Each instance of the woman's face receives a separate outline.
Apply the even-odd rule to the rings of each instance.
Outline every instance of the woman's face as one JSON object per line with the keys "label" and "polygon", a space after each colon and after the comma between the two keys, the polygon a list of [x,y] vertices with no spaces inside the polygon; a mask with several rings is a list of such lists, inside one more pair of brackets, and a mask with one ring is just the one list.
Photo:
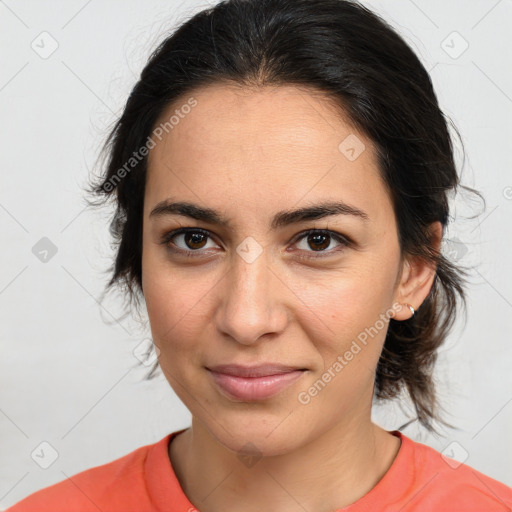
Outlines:
{"label": "woman's face", "polygon": [[[285,453],[313,440],[334,427],[352,428],[369,421],[375,373],[390,317],[397,311],[398,283],[401,264],[396,222],[391,201],[379,174],[371,141],[344,121],[325,98],[291,86],[269,87],[257,90],[216,85],[202,88],[192,95],[198,103],[184,109],[187,99],[167,110],[161,119],[165,123],[177,109],[179,115],[150,152],[144,204],[142,273],[144,294],[154,341],[159,350],[160,365],[171,386],[196,419],[223,445],[237,451],[249,442],[265,455]],[[298,369],[281,377],[253,380],[215,375],[210,369],[219,365],[255,366],[270,363]],[[165,207],[165,202],[194,204],[188,212],[215,212],[219,218],[195,218]],[[326,203],[341,204],[327,215],[296,215],[290,212]],[[183,227],[191,231],[166,238],[167,234]],[[327,230],[333,234],[312,233],[308,230]]]}

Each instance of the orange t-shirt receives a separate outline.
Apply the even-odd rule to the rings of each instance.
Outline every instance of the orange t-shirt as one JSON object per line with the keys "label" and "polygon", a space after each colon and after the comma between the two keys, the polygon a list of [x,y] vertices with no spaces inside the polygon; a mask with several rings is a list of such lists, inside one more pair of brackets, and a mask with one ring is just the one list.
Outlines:
{"label": "orange t-shirt", "polygon": [[[128,454],[109,463],[86,470],[60,482],[36,492],[9,508],[8,512],[197,512],[182,490],[172,467],[168,454],[169,442],[184,429],[168,435],[154,444],[143,446]],[[414,441],[397,431],[391,432],[401,439],[401,447],[391,467],[374,488],[356,502],[338,511],[355,512],[425,512],[429,511],[442,512],[503,512],[512,510],[512,489],[466,465],[448,464],[435,449]]]}

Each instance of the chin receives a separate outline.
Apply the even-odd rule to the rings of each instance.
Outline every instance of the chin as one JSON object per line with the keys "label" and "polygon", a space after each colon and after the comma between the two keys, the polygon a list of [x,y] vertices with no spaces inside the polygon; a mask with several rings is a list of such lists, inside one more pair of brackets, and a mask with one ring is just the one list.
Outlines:
{"label": "chin", "polygon": [[233,416],[233,421],[226,417],[220,424],[215,422],[207,422],[206,427],[214,438],[226,448],[242,456],[275,456],[285,454],[299,447],[301,434],[293,424],[282,420],[289,414],[287,412],[278,419],[273,415],[262,415],[257,420],[255,416],[243,418]]}

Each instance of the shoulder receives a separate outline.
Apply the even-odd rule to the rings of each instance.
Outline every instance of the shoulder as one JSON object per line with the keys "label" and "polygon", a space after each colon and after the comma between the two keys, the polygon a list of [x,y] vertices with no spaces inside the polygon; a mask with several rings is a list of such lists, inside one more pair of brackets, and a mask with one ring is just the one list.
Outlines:
{"label": "shoulder", "polygon": [[145,476],[147,460],[151,453],[162,448],[173,434],[169,434],[156,443],[143,446],[119,458],[108,463],[85,470],[57,483],[33,493],[10,508],[5,512],[85,512],[101,510],[106,512],[122,510],[127,512],[138,506],[139,503],[143,504],[147,497]]}
{"label": "shoulder", "polygon": [[457,461],[424,444],[412,440],[401,434],[404,449],[408,452],[408,460],[411,470],[414,474],[414,487],[408,495],[408,506],[403,510],[433,510],[488,511],[486,512],[512,510],[512,489],[506,485],[474,469],[468,465]]}

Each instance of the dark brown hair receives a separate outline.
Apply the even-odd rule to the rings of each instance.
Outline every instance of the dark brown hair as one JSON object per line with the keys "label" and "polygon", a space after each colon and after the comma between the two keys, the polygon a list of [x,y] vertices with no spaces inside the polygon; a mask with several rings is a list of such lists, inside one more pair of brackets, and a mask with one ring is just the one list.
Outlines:
{"label": "dark brown hair", "polygon": [[97,183],[91,182],[89,191],[97,200],[88,202],[95,207],[110,198],[116,203],[110,230],[117,250],[108,289],[116,284],[124,288],[132,304],[138,304],[142,296],[142,229],[147,157],[141,153],[165,108],[192,93],[194,89],[223,81],[243,86],[292,85],[312,88],[335,100],[349,120],[374,142],[382,175],[391,195],[396,216],[402,256],[418,256],[438,266],[430,294],[413,317],[401,322],[391,319],[383,351],[376,370],[375,397],[382,400],[397,397],[402,389],[409,391],[419,422],[433,431],[433,421],[439,418],[432,373],[437,351],[451,329],[459,303],[464,305],[463,271],[442,255],[433,250],[428,230],[430,223],[440,221],[445,229],[449,219],[448,195],[460,186],[447,121],[440,108],[428,73],[408,44],[381,18],[355,1],[341,0],[227,0],[194,15],[164,40],[151,55],[108,138],[103,150],[107,157],[106,170]]}

